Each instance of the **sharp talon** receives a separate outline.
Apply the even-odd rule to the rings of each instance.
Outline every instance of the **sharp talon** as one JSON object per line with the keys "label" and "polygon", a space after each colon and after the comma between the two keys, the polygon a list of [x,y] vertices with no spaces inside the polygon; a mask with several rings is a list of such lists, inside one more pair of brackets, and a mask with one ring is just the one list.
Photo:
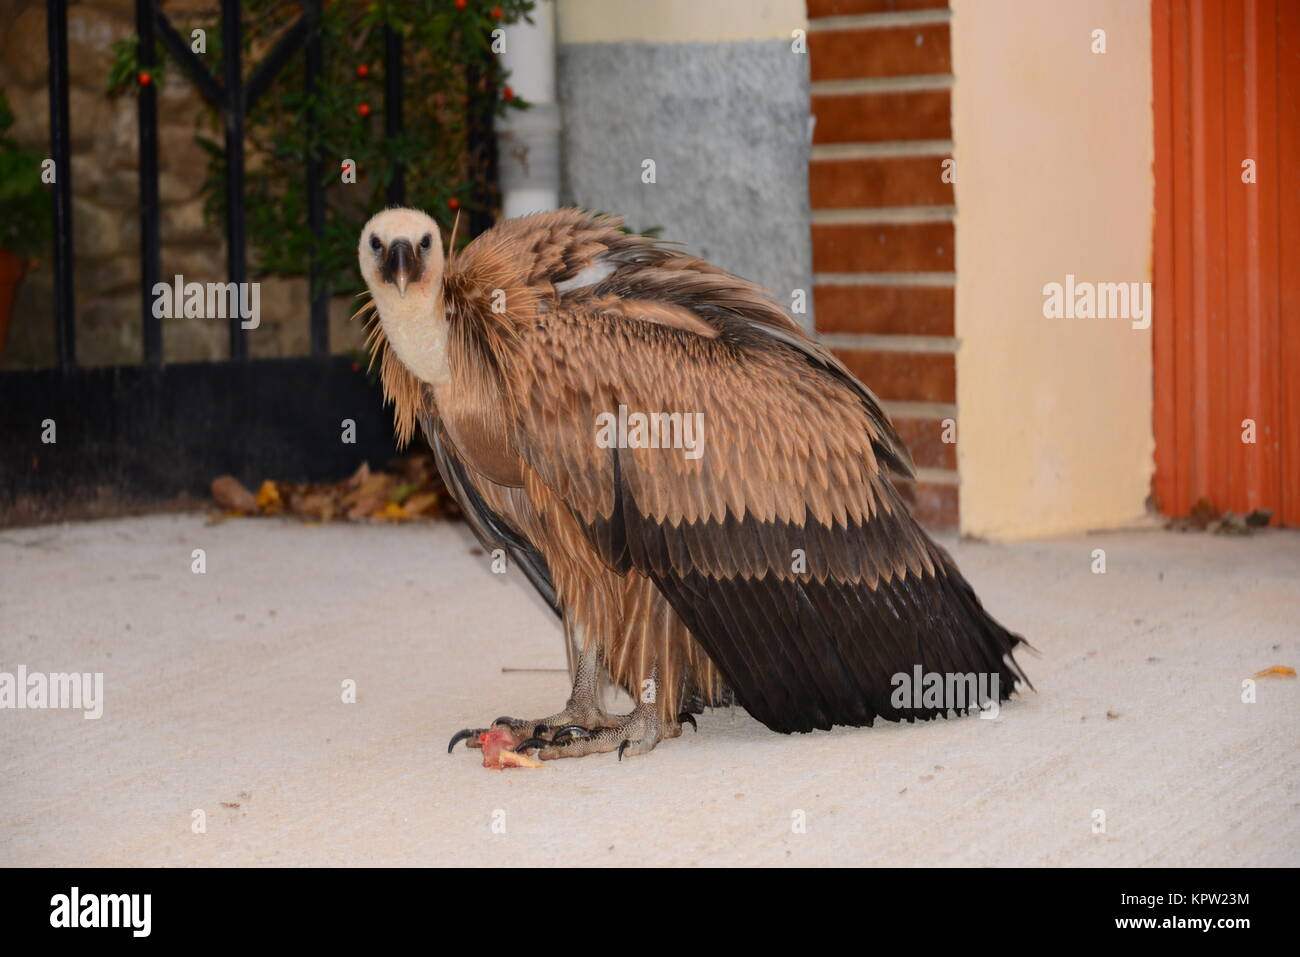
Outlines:
{"label": "sharp talon", "polygon": [[575,724],[562,727],[553,734],[552,741],[553,744],[559,743],[560,737],[571,737],[586,738],[590,737],[591,732],[584,727]]}
{"label": "sharp talon", "polygon": [[455,734],[450,740],[447,751],[448,754],[452,753],[456,744],[460,741],[474,738],[480,732],[475,729],[463,729]]}
{"label": "sharp talon", "polygon": [[515,746],[514,751],[520,753],[530,748],[545,748],[555,742],[549,742],[541,738],[534,736]]}
{"label": "sharp talon", "polygon": [[689,723],[695,731],[698,734],[698,727],[695,719],[692,714],[684,712],[677,717],[679,725]]}
{"label": "sharp talon", "polygon": [[624,739],[619,746],[618,751],[618,760],[621,762],[624,750],[629,746],[630,742],[628,739]]}
{"label": "sharp talon", "polygon": [[495,719],[492,723],[493,726],[502,725],[509,727],[514,725],[517,722],[511,716],[502,716]]}

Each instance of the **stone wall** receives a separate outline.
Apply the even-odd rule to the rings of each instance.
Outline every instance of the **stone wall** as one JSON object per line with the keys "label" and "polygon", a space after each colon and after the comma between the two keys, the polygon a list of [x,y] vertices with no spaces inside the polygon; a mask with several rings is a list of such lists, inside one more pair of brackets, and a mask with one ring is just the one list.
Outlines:
{"label": "stone wall", "polygon": [[[784,306],[794,306],[800,290],[808,310],[795,318],[811,325],[812,261],[809,235],[808,170],[810,129],[808,59],[793,40],[807,25],[804,0],[558,0],[557,88],[563,115],[562,201],[623,215],[634,230],[661,227],[661,237],[769,289]],[[654,161],[653,182],[648,174],[647,161]]]}
{"label": "stone wall", "polygon": [[[134,364],[142,358],[136,99],[131,91],[113,98],[106,93],[113,43],[134,34],[133,0],[86,0],[68,5],[68,25],[77,359],[82,366]],[[189,282],[225,281],[224,229],[205,220],[200,189],[206,174],[207,155],[195,142],[196,133],[209,130],[212,114],[178,68],[169,62],[159,97],[159,151],[162,278],[181,273]],[[0,83],[17,115],[12,135],[44,156],[50,150],[45,7],[43,0],[0,0],[0,23],[5,24],[0,49]],[[258,357],[306,354],[309,350],[309,297],[306,279],[261,278],[261,327],[248,333],[250,354]],[[28,275],[20,291],[0,368],[46,367],[54,363],[52,271],[47,259]],[[228,324],[220,319],[163,320],[164,357],[169,362],[225,358]],[[163,6],[184,36],[195,26],[214,31],[219,27],[218,6],[212,2],[173,0]],[[350,303],[344,298],[331,304],[331,345],[336,353],[360,346],[358,323],[349,324]]]}
{"label": "stone wall", "polygon": [[[812,288],[807,181],[808,161],[808,78],[806,57],[793,54],[788,39],[692,43],[564,43],[558,58],[558,85],[564,112],[562,201],[624,215],[633,230],[661,227],[661,239],[684,243],[686,249],[768,289],[787,308],[800,289],[806,302]],[[645,161],[654,161],[655,182],[647,184],[643,175]],[[796,317],[808,323],[811,310]]]}

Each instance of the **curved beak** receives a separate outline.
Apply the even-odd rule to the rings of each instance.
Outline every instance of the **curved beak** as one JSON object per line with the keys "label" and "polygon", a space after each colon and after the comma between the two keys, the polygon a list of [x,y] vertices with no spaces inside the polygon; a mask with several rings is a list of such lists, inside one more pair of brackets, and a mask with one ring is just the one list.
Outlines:
{"label": "curved beak", "polygon": [[402,298],[409,283],[418,279],[420,271],[420,261],[410,243],[404,239],[395,240],[389,247],[382,268],[383,279],[396,285]]}

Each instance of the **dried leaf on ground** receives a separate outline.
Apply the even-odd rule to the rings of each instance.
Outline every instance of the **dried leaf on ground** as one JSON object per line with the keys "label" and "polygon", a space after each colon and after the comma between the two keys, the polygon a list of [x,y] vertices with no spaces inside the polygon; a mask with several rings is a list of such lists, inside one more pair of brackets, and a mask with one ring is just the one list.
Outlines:
{"label": "dried leaf on ground", "polygon": [[420,492],[413,494],[404,502],[403,507],[409,517],[415,517],[436,510],[441,498],[438,492],[429,492]]}
{"label": "dried leaf on ground", "polygon": [[254,512],[257,508],[257,501],[254,495],[235,477],[228,475],[223,475],[214,479],[211,485],[211,494],[220,507],[228,511],[245,512]]}
{"label": "dried leaf on ground", "polygon": [[390,501],[384,504],[383,508],[374,513],[372,517],[379,520],[392,521],[403,521],[409,518],[402,506]]}
{"label": "dried leaf on ground", "polygon": [[391,460],[383,471],[372,470],[364,461],[347,479],[330,483],[296,483],[265,479],[255,495],[233,476],[221,476],[212,482],[212,495],[222,510],[214,515],[291,515],[309,523],[327,522],[339,518],[367,522],[406,522],[459,517],[460,513],[453,498],[447,492],[431,455],[423,451]]}
{"label": "dried leaf on ground", "polygon": [[260,487],[256,496],[256,503],[264,514],[275,514],[281,510],[283,503],[278,489],[274,481],[268,479],[264,481]]}
{"label": "dried leaf on ground", "polygon": [[1256,509],[1248,513],[1242,514],[1219,510],[1207,498],[1201,498],[1192,507],[1186,516],[1172,519],[1166,524],[1167,528],[1183,531],[1195,530],[1224,535],[1250,535],[1257,529],[1267,527],[1272,517],[1272,511],[1268,509]]}
{"label": "dried leaf on ground", "polygon": [[1294,678],[1298,675],[1295,670],[1286,666],[1275,665],[1260,671],[1252,677],[1257,679],[1268,677],[1275,677]]}
{"label": "dried leaf on ground", "polygon": [[389,500],[398,505],[403,505],[406,499],[419,490],[421,484],[417,482],[400,482],[391,492]]}

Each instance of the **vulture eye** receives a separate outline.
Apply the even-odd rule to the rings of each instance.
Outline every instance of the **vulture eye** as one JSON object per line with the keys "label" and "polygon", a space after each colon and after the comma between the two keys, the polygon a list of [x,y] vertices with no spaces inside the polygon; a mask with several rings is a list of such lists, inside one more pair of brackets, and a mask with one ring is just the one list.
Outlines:
{"label": "vulture eye", "polygon": [[431,246],[432,238],[430,233],[426,233],[420,243],[420,248],[427,251]]}
{"label": "vulture eye", "polygon": [[373,251],[378,251],[382,249],[382,243],[376,234],[372,234],[370,238],[370,245]]}

